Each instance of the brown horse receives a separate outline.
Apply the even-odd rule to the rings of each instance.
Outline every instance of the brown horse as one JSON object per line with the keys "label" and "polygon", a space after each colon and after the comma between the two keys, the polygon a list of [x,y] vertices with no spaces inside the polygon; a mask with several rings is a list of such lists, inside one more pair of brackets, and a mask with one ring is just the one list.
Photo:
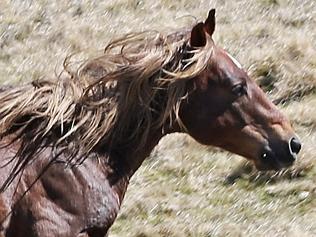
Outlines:
{"label": "brown horse", "polygon": [[69,60],[64,61],[66,74],[62,75],[55,81],[42,80],[18,87],[11,87],[0,92],[0,96],[1,172],[0,180],[3,184],[0,199],[0,236],[12,237],[39,236],[71,237],[84,236],[97,237],[106,236],[119,211],[129,180],[158,142],[165,134],[175,132],[185,132],[202,144],[217,146],[252,160],[258,169],[279,169],[290,166],[295,160],[301,146],[287,119],[267,98],[264,93],[246,73],[233,57],[214,44],[212,37],[215,27],[215,10],[213,9],[204,23],[200,22],[190,30],[166,35],[155,32],[147,32],[131,34],[113,42],[107,46],[103,55],[88,61],[73,72],[69,66]]}

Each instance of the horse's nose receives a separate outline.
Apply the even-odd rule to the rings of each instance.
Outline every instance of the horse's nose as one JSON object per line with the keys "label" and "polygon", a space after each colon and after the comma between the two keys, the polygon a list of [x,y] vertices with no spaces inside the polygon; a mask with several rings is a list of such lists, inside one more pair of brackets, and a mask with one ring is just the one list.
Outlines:
{"label": "horse's nose", "polygon": [[301,149],[301,145],[302,146],[299,140],[295,137],[293,137],[289,142],[289,147],[291,154],[298,154]]}

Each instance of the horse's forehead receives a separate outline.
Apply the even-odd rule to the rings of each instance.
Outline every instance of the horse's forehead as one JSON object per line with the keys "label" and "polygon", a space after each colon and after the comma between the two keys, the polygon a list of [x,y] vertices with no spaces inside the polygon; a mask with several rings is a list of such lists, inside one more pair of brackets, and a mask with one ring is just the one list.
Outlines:
{"label": "horse's forehead", "polygon": [[237,59],[232,56],[232,55],[225,51],[224,53],[229,57],[236,66],[240,69],[242,69],[242,66]]}

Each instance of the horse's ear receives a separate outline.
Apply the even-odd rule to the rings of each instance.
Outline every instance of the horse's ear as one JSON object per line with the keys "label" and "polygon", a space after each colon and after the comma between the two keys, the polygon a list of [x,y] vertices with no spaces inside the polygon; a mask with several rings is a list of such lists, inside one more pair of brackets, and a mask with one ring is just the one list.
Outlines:
{"label": "horse's ear", "polygon": [[200,22],[192,28],[190,40],[190,45],[193,47],[202,47],[206,45],[206,37],[204,29],[204,23]]}
{"label": "horse's ear", "polygon": [[207,19],[206,19],[204,24],[205,30],[211,37],[215,30],[215,9],[211,9],[209,12]]}
{"label": "horse's ear", "polygon": [[215,30],[215,9],[211,9],[209,12],[208,16],[204,23],[201,22],[194,26],[191,32],[190,45],[193,47],[202,47],[206,45],[206,33],[210,36],[212,36]]}

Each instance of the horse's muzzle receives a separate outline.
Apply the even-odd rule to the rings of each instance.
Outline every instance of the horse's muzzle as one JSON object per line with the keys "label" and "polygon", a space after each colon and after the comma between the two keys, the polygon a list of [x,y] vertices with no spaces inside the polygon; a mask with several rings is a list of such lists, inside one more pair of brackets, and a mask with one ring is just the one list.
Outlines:
{"label": "horse's muzzle", "polygon": [[265,146],[261,155],[261,164],[259,168],[261,170],[271,170],[269,169],[279,170],[283,168],[286,168],[292,165],[296,161],[298,153],[300,152],[302,146],[300,142],[297,137],[292,137],[287,144],[281,144],[275,143],[271,146]]}

